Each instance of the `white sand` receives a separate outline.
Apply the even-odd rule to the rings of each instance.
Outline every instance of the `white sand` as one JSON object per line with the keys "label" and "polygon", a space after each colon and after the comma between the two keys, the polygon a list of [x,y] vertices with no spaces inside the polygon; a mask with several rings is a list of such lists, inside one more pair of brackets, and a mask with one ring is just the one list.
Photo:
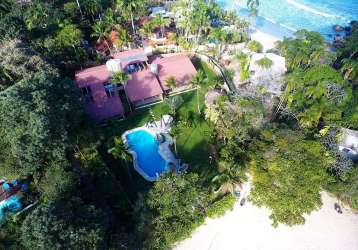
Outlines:
{"label": "white sand", "polygon": [[255,30],[251,32],[250,33],[251,39],[254,40],[258,41],[263,45],[264,51],[268,50],[269,49],[274,48],[275,42],[279,41],[281,39],[270,34],[263,32],[259,30]]}
{"label": "white sand", "polygon": [[177,245],[176,250],[264,250],[358,250],[358,215],[343,208],[343,214],[338,214],[334,209],[334,203],[336,199],[329,196],[325,193],[322,194],[323,206],[319,211],[314,211],[308,216],[304,225],[291,227],[281,225],[277,228],[273,228],[269,218],[270,212],[268,209],[255,207],[250,203],[246,203],[242,208],[238,203],[235,207],[233,211],[229,211],[225,216],[217,219],[207,219],[205,224],[197,229],[192,235],[192,237],[185,240]]}

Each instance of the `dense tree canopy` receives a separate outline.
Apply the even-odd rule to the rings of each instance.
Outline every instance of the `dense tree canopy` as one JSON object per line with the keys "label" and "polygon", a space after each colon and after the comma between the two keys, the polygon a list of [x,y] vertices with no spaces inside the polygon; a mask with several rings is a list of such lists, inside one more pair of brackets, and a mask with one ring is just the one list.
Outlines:
{"label": "dense tree canopy", "polygon": [[90,204],[83,204],[80,200],[74,199],[67,203],[55,203],[43,204],[38,207],[29,214],[24,221],[21,228],[21,244],[27,249],[105,249],[105,231],[108,225],[108,219],[102,210]]}
{"label": "dense tree canopy", "polygon": [[148,234],[145,244],[147,249],[166,249],[177,240],[188,236],[197,224],[201,224],[204,219],[204,205],[205,195],[198,186],[198,175],[194,174],[182,174],[178,175],[166,174],[161,176],[150,191],[146,201],[146,209],[144,209],[141,216],[145,218],[140,226],[140,230],[144,233]]}
{"label": "dense tree canopy", "polygon": [[287,77],[287,85],[284,96],[286,99],[288,109],[292,111],[297,118],[302,127],[307,128],[315,128],[322,121],[326,124],[334,123],[339,124],[342,118],[343,110],[352,98],[352,89],[342,77],[340,73],[329,66],[325,65],[317,65],[305,71],[301,70],[296,70]]}
{"label": "dense tree canopy", "polygon": [[260,141],[258,139],[252,146],[252,161],[250,162],[253,179],[253,187],[250,197],[253,203],[259,206],[265,206],[271,209],[272,213],[270,216],[276,226],[280,223],[284,223],[290,225],[303,224],[305,220],[303,215],[311,212],[320,207],[321,203],[320,193],[329,179],[326,169],[332,159],[329,154],[320,143],[314,140],[305,139],[303,135],[299,132],[285,129],[281,130],[262,130]]}
{"label": "dense tree canopy", "polygon": [[29,45],[17,39],[11,40],[7,39],[2,41],[0,45],[0,56],[2,59],[0,63],[0,91],[1,91],[8,87],[25,78],[25,77],[29,77],[37,72],[45,72],[51,75],[51,74],[56,75],[57,71],[52,67],[31,49]]}
{"label": "dense tree canopy", "polygon": [[325,43],[322,36],[316,32],[312,32],[305,30],[300,30],[295,33],[295,37],[291,38],[286,38],[278,44],[278,48],[282,56],[286,58],[286,63],[289,71],[299,68],[306,69],[314,65],[331,62],[333,59],[329,52],[325,48]]}
{"label": "dense tree canopy", "polygon": [[1,142],[7,155],[12,158],[2,163],[2,170],[9,171],[9,173],[24,175],[32,174],[47,164],[50,160],[63,161],[65,158],[65,153],[67,137],[67,132],[72,126],[76,126],[76,120],[80,118],[79,113],[80,107],[78,103],[78,95],[71,80],[59,79],[44,73],[36,73],[36,74],[23,80],[0,94],[0,125],[2,138]]}

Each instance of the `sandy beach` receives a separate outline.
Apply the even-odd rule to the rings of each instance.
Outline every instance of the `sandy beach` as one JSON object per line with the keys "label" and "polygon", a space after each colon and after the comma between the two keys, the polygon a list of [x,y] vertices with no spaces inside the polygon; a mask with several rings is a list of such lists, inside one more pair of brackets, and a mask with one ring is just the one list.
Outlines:
{"label": "sandy beach", "polygon": [[259,208],[247,202],[242,208],[238,203],[233,211],[229,211],[223,217],[215,219],[207,219],[205,223],[194,232],[191,237],[179,243],[174,249],[179,250],[286,250],[358,250],[358,214],[353,213],[347,209],[343,209],[343,214],[338,214],[334,209],[334,204],[337,200],[326,193],[322,193],[322,197],[323,205],[320,210],[312,212],[306,219],[306,223],[303,225],[291,227],[280,225],[276,228],[272,227],[269,217],[270,211],[265,208]]}
{"label": "sandy beach", "polygon": [[264,51],[265,51],[274,47],[275,43],[281,39],[272,35],[261,31],[256,29],[250,32],[251,39],[254,40],[259,41],[263,46]]}

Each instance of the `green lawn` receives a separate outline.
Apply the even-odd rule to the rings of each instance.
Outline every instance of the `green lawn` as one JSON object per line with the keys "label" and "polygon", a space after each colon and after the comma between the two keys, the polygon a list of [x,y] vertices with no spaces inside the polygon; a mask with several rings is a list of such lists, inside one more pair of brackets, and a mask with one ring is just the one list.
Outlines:
{"label": "green lawn", "polygon": [[[212,129],[204,119],[202,114],[200,117],[197,110],[197,101],[196,90],[192,91],[181,94],[184,102],[178,110],[178,116],[179,120],[184,117],[192,116],[192,124],[190,127],[180,128],[177,140],[177,149],[179,157],[185,162],[189,163],[190,167],[195,167],[207,165],[209,156],[209,140]],[[124,120],[115,119],[108,122],[109,126],[97,129],[100,136],[105,137],[106,140],[110,140],[114,136],[119,136],[127,130],[143,125],[151,120],[150,109],[153,113],[156,120],[160,119],[161,115],[169,113],[169,107],[164,103],[160,103],[149,108],[141,110],[137,110]],[[199,89],[199,103],[203,114],[204,107],[204,97],[211,79],[215,78],[215,73],[204,63],[197,61],[194,63],[196,68],[206,72],[208,79],[208,83],[203,86]]]}

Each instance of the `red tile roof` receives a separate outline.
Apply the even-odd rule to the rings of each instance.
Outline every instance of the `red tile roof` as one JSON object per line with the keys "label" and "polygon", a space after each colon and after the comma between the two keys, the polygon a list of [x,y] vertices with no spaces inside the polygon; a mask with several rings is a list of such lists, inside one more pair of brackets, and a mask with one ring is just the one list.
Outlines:
{"label": "red tile roof", "polygon": [[154,64],[158,64],[159,74],[158,72],[158,77],[164,88],[166,90],[168,89],[165,85],[166,80],[173,75],[177,81],[177,86],[187,85],[191,79],[197,72],[194,66],[188,56],[181,54],[177,54],[177,55],[160,58],[156,58],[152,63]]}
{"label": "red tile roof", "polygon": [[91,89],[91,94],[94,100],[86,101],[84,102],[85,110],[93,119],[97,120],[101,120],[115,116],[124,114],[124,109],[120,99],[117,92],[113,97],[107,97],[103,84],[107,82],[110,78],[110,75],[105,65],[94,67],[76,73],[76,82],[79,87],[84,87],[89,86]]}
{"label": "red tile roof", "polygon": [[163,94],[163,92],[157,79],[153,73],[149,70],[145,70],[134,73],[130,76],[132,76],[131,80],[129,80],[126,86],[126,92],[128,96],[129,99],[133,102],[140,101],[148,98],[157,96]]}

